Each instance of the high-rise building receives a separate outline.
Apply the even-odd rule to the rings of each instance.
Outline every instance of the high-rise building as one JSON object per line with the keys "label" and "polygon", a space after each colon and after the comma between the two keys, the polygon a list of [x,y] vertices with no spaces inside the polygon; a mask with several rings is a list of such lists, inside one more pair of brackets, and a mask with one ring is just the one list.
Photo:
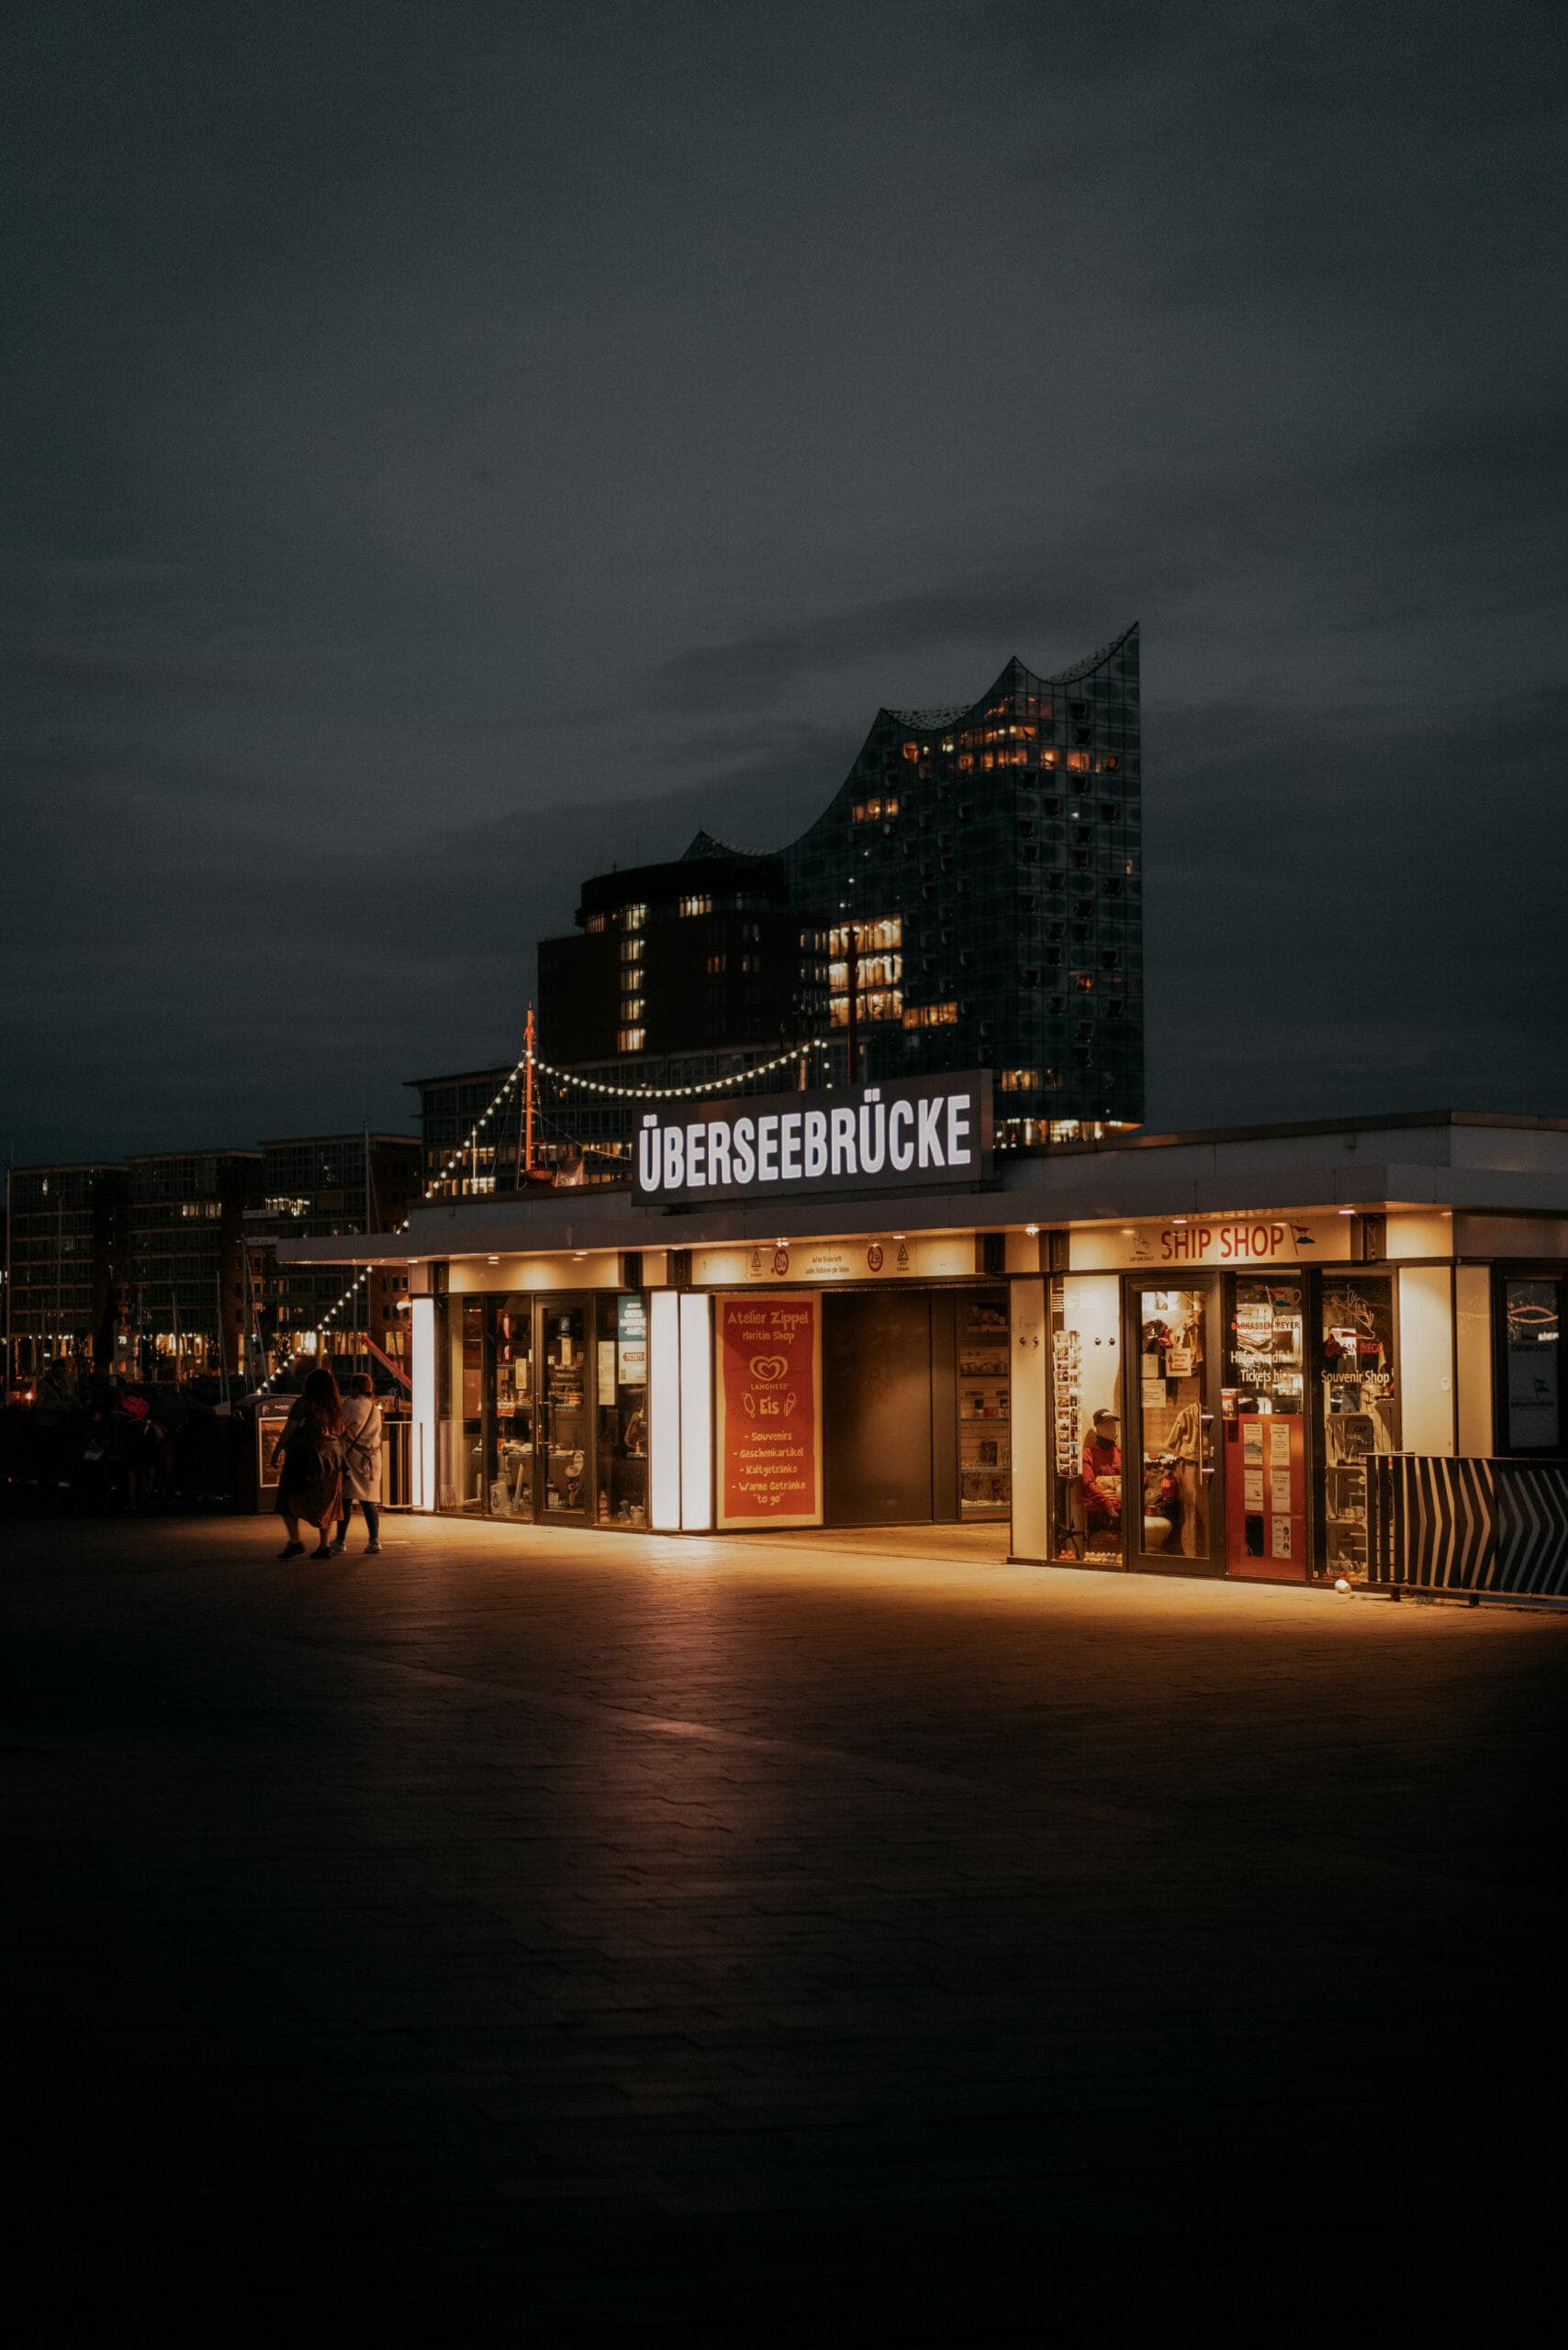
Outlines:
{"label": "high-rise building", "polygon": [[127,1278],[126,1169],[118,1164],[78,1162],[11,1169],[8,1181],[7,1286],[8,1379],[26,1386],[50,1363],[112,1369],[112,1362],[101,1359],[107,1329]]}
{"label": "high-rise building", "polygon": [[880,710],[839,791],[804,834],[774,854],[742,853],[700,832],[679,861],[598,876],[583,885],[576,935],[541,943],[541,1033],[545,1055],[574,1069],[622,1067],[625,1082],[669,1083],[671,1057],[853,1038],[857,1074],[874,1080],[976,1067],[994,1071],[999,1140],[1016,1147],[1140,1123],[1143,1113],[1142,834],[1137,628],[1084,661],[1048,678],[1011,659],[990,689],[970,706]]}
{"label": "high-rise building", "polygon": [[244,1311],[243,1213],[260,1198],[263,1155],[258,1150],[217,1149],[142,1154],[129,1158],[128,1320],[140,1375],[170,1378],[238,1371]]}
{"label": "high-rise building", "polygon": [[336,1271],[279,1261],[277,1241],[394,1231],[422,1194],[420,1143],[415,1136],[363,1132],[263,1141],[261,1199],[242,1217],[247,1256],[243,1315],[252,1367],[260,1377],[290,1366],[297,1348],[329,1362],[341,1378],[358,1369],[375,1376],[406,1352],[405,1277],[376,1268],[344,1304],[342,1278]]}

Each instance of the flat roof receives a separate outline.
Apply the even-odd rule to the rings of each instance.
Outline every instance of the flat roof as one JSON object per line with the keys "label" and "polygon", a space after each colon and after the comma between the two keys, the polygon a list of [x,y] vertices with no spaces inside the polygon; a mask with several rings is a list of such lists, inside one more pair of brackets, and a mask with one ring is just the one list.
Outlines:
{"label": "flat roof", "polygon": [[1052,1143],[1047,1157],[1070,1153],[1249,1141],[1278,1137],[1453,1126],[1568,1133],[1568,1120],[1523,1113],[1467,1112],[1442,1110],[1369,1114],[1306,1122],[1285,1122],[1250,1126],[1149,1132],[1138,1128],[1096,1138]]}
{"label": "flat roof", "polygon": [[463,1255],[522,1255],[583,1248],[666,1249],[782,1239],[1080,1225],[1178,1215],[1219,1218],[1252,1214],[1395,1207],[1568,1217],[1568,1120],[1443,1112],[1114,1139],[1029,1156],[999,1153],[990,1181],[871,1191],[824,1190],[671,1206],[641,1204],[627,1184],[429,1202],[412,1211],[402,1247],[357,1255],[339,1242],[295,1242],[286,1252],[301,1261],[391,1262]]}
{"label": "flat roof", "polygon": [[363,1128],[341,1133],[263,1138],[258,1147],[263,1149],[323,1145],[354,1145],[362,1147],[366,1141],[407,1145],[415,1148],[421,1147],[421,1137],[415,1136],[372,1131],[367,1135]]}

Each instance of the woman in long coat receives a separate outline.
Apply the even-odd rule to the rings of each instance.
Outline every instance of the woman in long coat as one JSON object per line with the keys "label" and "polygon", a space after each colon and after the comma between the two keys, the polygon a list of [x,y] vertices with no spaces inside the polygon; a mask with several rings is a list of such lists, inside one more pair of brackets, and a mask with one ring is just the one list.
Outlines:
{"label": "woman in long coat", "polygon": [[311,1371],[292,1408],[273,1454],[273,1466],[282,1465],[276,1506],[286,1522],[289,1539],[280,1556],[286,1559],[301,1555],[305,1548],[298,1536],[301,1519],[316,1528],[319,1539],[315,1558],[330,1557],[332,1533],[341,1514],[342,1425],[341,1399],[333,1373],[323,1368]]}
{"label": "woman in long coat", "polygon": [[342,1423],[344,1472],[341,1517],[332,1549],[334,1555],[342,1551],[355,1499],[360,1503],[367,1529],[366,1555],[378,1555],[382,1455],[383,1417],[369,1373],[355,1373],[342,1400]]}

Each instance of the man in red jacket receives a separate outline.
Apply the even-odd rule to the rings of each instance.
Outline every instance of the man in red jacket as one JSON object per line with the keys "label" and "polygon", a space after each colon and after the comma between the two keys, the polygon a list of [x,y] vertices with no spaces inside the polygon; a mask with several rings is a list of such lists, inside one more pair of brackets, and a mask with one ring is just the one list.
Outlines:
{"label": "man in red jacket", "polygon": [[1122,1503],[1122,1459],[1119,1443],[1119,1424],[1116,1415],[1107,1409],[1094,1413],[1091,1429],[1083,1442],[1081,1460],[1081,1488],[1085,1503],[1087,1529],[1092,1548],[1096,1532],[1120,1532]]}

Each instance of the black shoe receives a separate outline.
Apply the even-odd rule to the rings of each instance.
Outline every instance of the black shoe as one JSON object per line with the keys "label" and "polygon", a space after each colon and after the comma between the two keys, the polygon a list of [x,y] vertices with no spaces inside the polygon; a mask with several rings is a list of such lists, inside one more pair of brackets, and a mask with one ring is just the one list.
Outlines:
{"label": "black shoe", "polygon": [[334,1553],[328,1545],[320,1545],[310,1555],[313,1560],[322,1560],[330,1558]]}
{"label": "black shoe", "polygon": [[305,1548],[304,1543],[297,1541],[290,1541],[277,1555],[280,1560],[286,1560],[303,1555]]}
{"label": "black shoe", "polygon": [[364,1555],[378,1555],[381,1550],[381,1546],[378,1539],[373,1539],[365,1546]]}

